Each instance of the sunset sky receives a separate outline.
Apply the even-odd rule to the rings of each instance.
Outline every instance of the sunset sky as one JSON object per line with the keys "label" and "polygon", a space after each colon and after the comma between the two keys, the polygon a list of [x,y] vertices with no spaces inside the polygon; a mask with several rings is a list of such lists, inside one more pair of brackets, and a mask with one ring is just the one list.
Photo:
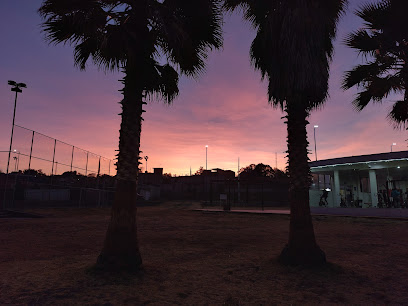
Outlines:
{"label": "sunset sky", "polygon": [[[249,61],[249,47],[255,33],[247,23],[243,22],[240,14],[234,14],[225,17],[223,49],[210,54],[205,74],[196,80],[182,78],[180,84],[180,95],[170,107],[155,101],[147,106],[142,131],[141,148],[144,155],[149,155],[148,168],[161,167],[168,173],[183,175],[205,166],[205,145],[208,145],[208,168],[221,168],[236,171],[239,156],[241,167],[253,163],[265,163],[275,167],[275,151],[278,168],[283,169],[286,165],[286,127],[282,119],[283,113],[268,105],[265,83],[260,82],[260,72],[255,72]],[[7,83],[7,79],[27,83],[28,88],[19,96],[16,117],[17,124],[112,159],[118,146],[119,115],[121,95],[119,94],[121,73],[104,73],[90,64],[86,71],[81,71],[73,66],[73,52],[70,46],[58,46],[48,45],[40,28],[41,19],[36,11],[41,5],[41,0],[1,0],[0,5],[0,99],[1,103],[0,122],[0,151],[8,151],[13,110],[14,95]],[[318,159],[323,159],[355,155],[388,152],[392,143],[397,143],[392,150],[399,151],[407,149],[407,131],[394,130],[386,118],[388,111],[396,97],[392,97],[381,105],[371,105],[361,113],[355,112],[351,104],[356,90],[342,91],[340,87],[343,72],[360,62],[357,53],[343,45],[342,41],[347,33],[362,26],[361,21],[351,13],[365,1],[351,0],[347,14],[340,22],[335,48],[335,57],[331,67],[330,96],[324,108],[312,114],[308,128],[311,153],[309,158],[314,161],[313,125],[320,125],[316,131]],[[4,154],[2,155],[0,169],[4,172]]]}

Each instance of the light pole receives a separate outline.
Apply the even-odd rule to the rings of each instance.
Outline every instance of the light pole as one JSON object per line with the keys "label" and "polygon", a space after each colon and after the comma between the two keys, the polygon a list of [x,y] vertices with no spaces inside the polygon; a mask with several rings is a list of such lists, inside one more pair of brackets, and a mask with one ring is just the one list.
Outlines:
{"label": "light pole", "polygon": [[10,157],[12,146],[13,137],[15,122],[16,106],[18,93],[22,93],[22,92],[21,88],[25,88],[27,87],[25,83],[18,83],[14,81],[10,80],[8,81],[8,85],[12,86],[11,91],[14,91],[15,93],[14,110],[13,114],[12,127],[11,135],[9,152],[8,156],[7,169],[6,174],[10,173],[9,172]]}
{"label": "light pole", "polygon": [[15,161],[14,172],[17,172],[17,158],[15,155],[13,158]]}
{"label": "light pole", "polygon": [[13,152],[18,154],[18,155],[16,158],[15,156],[12,158],[16,160],[15,168],[15,171],[18,172],[19,168],[19,167],[20,151],[14,150],[13,151]]}
{"label": "light pole", "polygon": [[148,172],[147,168],[148,170],[147,165],[148,156],[144,156],[144,158],[146,162],[146,168],[145,173],[149,173]]}
{"label": "light pole", "polygon": [[315,159],[317,162],[317,154],[316,139],[316,128],[318,128],[318,125],[314,125],[314,136],[315,152]]}
{"label": "light pole", "polygon": [[204,146],[206,147],[206,171],[207,169],[207,157],[208,149],[208,145]]}
{"label": "light pole", "polygon": [[390,145],[391,148],[391,152],[393,152],[392,149],[393,146],[396,146],[396,143],[392,143],[391,147]]}

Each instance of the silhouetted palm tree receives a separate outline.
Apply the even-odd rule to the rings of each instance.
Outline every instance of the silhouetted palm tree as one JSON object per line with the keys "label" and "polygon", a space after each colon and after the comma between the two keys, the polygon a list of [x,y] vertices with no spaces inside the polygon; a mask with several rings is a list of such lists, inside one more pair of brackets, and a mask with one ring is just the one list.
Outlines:
{"label": "silhouetted palm tree", "polygon": [[358,65],[352,70],[345,73],[343,84],[343,89],[349,89],[355,86],[364,89],[357,96],[353,102],[355,108],[359,111],[363,110],[370,102],[381,102],[385,99],[392,93],[402,94],[403,99],[395,102],[388,116],[396,126],[405,126],[408,122],[408,94],[407,90],[408,78],[408,20],[405,15],[408,9],[408,4],[406,0],[394,0],[371,4],[367,4],[361,7],[355,14],[365,20],[364,27],[350,34],[346,39],[346,44],[350,47],[356,49],[359,53],[366,60],[366,64]]}
{"label": "silhouetted palm tree", "polygon": [[146,98],[160,98],[166,103],[171,103],[179,92],[178,85],[179,71],[189,76],[196,76],[203,71],[207,52],[211,49],[220,47],[222,42],[220,25],[222,17],[218,0],[148,0],[126,1],[100,0],[45,0],[39,10],[45,20],[42,25],[49,41],[53,43],[69,43],[75,46],[74,60],[77,66],[84,70],[89,57],[97,65],[107,70],[121,69],[124,73],[121,105],[122,107],[118,154],[115,198],[111,213],[111,218],[102,251],[98,258],[98,263],[101,267],[117,269],[139,269],[142,263],[137,240],[136,217],[136,193],[140,155],[140,141],[142,114]]}
{"label": "silhouetted palm tree", "polygon": [[289,264],[317,264],[325,262],[325,254],[316,243],[309,204],[310,169],[308,163],[307,119],[311,110],[319,107],[326,100],[328,88],[329,66],[332,55],[333,47],[332,42],[335,36],[337,23],[346,3],[346,0],[293,0],[289,1],[273,0],[225,0],[225,6],[229,11],[239,7],[243,9],[245,19],[249,20],[253,26],[257,30],[257,34],[251,46],[250,54],[254,67],[261,72],[262,78],[267,80],[269,101],[272,105],[285,111],[288,135],[288,171],[290,179],[290,192],[289,197],[291,212],[289,241],[279,257],[281,262]]}

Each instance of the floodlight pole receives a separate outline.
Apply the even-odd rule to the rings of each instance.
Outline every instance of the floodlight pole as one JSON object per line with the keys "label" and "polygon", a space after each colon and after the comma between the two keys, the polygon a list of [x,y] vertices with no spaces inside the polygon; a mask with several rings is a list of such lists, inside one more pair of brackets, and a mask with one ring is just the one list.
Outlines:
{"label": "floodlight pole", "polygon": [[[17,96],[18,92],[16,91],[15,95],[14,108],[12,124],[11,136],[10,143],[8,158],[7,169],[6,174],[10,173],[9,172],[9,166],[11,154],[12,145],[14,130],[15,120],[16,106],[17,100]],[[12,88],[11,90],[13,90]]]}
{"label": "floodlight pole", "polygon": [[314,137],[315,153],[315,159],[317,162],[317,154],[316,139],[316,128],[318,128],[318,125],[314,125]]}
{"label": "floodlight pole", "polygon": [[[7,167],[6,174],[6,180],[4,189],[3,204],[3,209],[7,208],[6,207],[6,195],[7,191],[8,179],[9,170],[11,153],[13,137],[14,132],[15,120],[16,108],[17,98],[19,91],[20,93],[22,92],[21,88],[27,88],[26,84],[22,83],[18,83],[14,81],[10,80],[9,79],[8,84],[8,85],[12,86],[11,91],[14,91],[15,93],[14,109],[13,113],[12,128],[10,141],[10,145],[8,153]],[[14,203],[14,199],[13,197],[13,201]]]}
{"label": "floodlight pole", "polygon": [[13,81],[9,81],[8,85],[15,86],[10,90],[15,92],[14,110],[13,113],[12,127],[11,134],[9,151],[8,158],[6,175],[7,174],[9,173],[9,168],[11,153],[13,138],[15,122],[16,106],[18,93],[20,92],[21,94],[22,90],[21,91],[20,87],[26,87],[26,85],[22,83],[17,83]]}
{"label": "floodlight pole", "polygon": [[207,157],[208,149],[208,145],[204,146],[206,147],[206,171],[207,169]]}

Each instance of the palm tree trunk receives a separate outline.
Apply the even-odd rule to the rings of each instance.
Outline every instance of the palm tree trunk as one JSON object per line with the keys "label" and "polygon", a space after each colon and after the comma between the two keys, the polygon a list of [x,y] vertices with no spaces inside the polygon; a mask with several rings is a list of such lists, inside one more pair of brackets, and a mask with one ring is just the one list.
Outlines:
{"label": "palm tree trunk", "polygon": [[116,186],[114,202],[111,212],[111,219],[108,228],[103,248],[97,260],[97,265],[103,269],[112,270],[129,270],[136,271],[140,269],[142,264],[141,256],[139,251],[137,234],[136,217],[137,184],[139,167],[140,141],[143,99],[143,91],[140,87],[141,81],[138,77],[135,69],[126,69],[125,70],[125,76],[123,82],[125,86],[122,91],[124,97],[121,103],[122,107],[122,111],[121,115],[122,119],[119,138],[119,149],[117,167]]}
{"label": "palm tree trunk", "polygon": [[288,145],[288,167],[290,179],[289,196],[289,200],[291,212],[290,217],[290,230],[288,243],[280,254],[279,261],[285,264],[296,265],[301,265],[320,264],[326,261],[324,252],[319,247],[316,242],[314,232],[309,203],[310,171],[308,163],[308,153],[307,149],[308,145],[306,128],[308,113],[305,109],[288,106],[286,119],[287,117]]}

